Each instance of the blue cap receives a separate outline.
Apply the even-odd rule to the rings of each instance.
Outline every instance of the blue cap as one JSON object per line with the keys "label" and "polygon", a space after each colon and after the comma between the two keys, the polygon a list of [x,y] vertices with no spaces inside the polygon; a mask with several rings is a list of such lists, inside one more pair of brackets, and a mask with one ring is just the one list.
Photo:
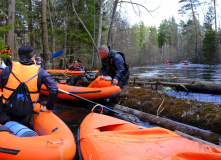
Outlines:
{"label": "blue cap", "polygon": [[20,59],[25,58],[23,59],[28,59],[32,58],[35,54],[35,51],[34,50],[31,46],[25,45],[21,47],[20,47],[18,51],[18,52]]}

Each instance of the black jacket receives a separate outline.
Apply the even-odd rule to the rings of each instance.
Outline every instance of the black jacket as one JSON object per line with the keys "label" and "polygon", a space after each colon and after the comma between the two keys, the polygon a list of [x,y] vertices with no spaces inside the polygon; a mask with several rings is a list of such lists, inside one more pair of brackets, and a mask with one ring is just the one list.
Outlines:
{"label": "black jacket", "polygon": [[[49,92],[49,94],[46,106],[48,108],[46,109],[52,110],[57,97],[58,91],[57,83],[56,82],[53,78],[48,72],[43,69],[42,68],[38,75],[38,79],[37,86],[39,91],[40,91],[41,85],[44,84],[47,88]],[[8,78],[10,74],[10,72],[12,68],[12,66],[7,66],[2,72],[0,76],[0,87],[2,90],[4,85],[5,86],[7,84]],[[30,65],[34,64],[34,62],[30,60],[26,59],[21,59],[19,62],[24,65]]]}

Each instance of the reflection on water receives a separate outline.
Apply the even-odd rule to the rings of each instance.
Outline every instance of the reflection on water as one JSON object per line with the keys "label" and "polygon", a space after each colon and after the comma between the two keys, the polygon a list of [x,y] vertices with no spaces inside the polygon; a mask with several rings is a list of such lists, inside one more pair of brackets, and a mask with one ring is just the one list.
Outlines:
{"label": "reflection on water", "polygon": [[[83,119],[91,112],[91,108],[89,104],[87,103],[82,102],[78,101],[71,101],[57,100],[54,107],[53,112],[54,113],[60,118],[64,121],[65,124],[69,127],[73,134],[75,138],[76,143],[77,141],[77,131]],[[73,160],[79,160],[78,150]]]}
{"label": "reflection on water", "polygon": [[131,76],[153,77],[176,77],[186,79],[193,79],[207,81],[221,82],[221,65],[212,65],[196,64],[192,64],[186,65],[180,64],[168,65],[162,64],[160,65],[152,65],[139,67],[135,67],[130,69]]}
{"label": "reflection on water", "polygon": [[[160,65],[154,65],[139,67],[135,67],[130,69],[131,76],[152,77],[166,77],[170,78],[172,77],[176,77],[184,79],[191,79],[195,80],[206,81],[221,82],[221,65],[212,65],[196,64],[192,64],[186,65],[180,64],[168,65],[162,64]],[[217,104],[221,104],[221,95],[207,94],[193,93],[189,93],[188,95],[184,92],[168,91],[164,92],[170,96],[173,96],[177,98],[188,99],[196,100],[198,101],[212,103]]]}

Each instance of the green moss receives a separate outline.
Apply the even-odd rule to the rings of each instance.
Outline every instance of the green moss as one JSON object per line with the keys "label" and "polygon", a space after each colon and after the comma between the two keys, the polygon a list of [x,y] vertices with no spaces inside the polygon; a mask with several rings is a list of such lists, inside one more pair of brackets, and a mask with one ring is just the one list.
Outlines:
{"label": "green moss", "polygon": [[221,107],[217,105],[209,103],[200,102],[192,100],[185,100],[172,97],[157,92],[157,91],[145,88],[126,87],[126,90],[122,90],[122,94],[118,97],[114,99],[115,103],[145,112],[161,116],[162,117],[166,117],[173,120],[180,122],[198,127],[204,129],[210,130],[216,133],[221,134]]}

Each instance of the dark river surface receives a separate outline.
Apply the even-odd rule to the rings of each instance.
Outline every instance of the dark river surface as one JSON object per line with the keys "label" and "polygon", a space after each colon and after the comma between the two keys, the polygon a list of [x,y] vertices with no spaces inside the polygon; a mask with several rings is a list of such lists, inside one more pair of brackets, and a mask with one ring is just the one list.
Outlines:
{"label": "dark river surface", "polygon": [[[139,67],[135,67],[130,69],[131,76],[155,77],[175,77],[187,79],[200,80],[206,81],[221,82],[221,65],[211,65],[193,64],[185,65],[179,64],[169,65],[162,64],[158,65],[152,65]],[[84,101],[73,101],[57,100],[53,112],[65,122],[74,134],[76,140],[77,135],[77,131],[82,121],[86,115],[90,113],[94,105]],[[221,96],[219,95],[193,93],[189,93],[187,96],[185,92],[165,91],[166,94],[180,98],[194,99],[198,101],[211,102],[209,103],[221,104]],[[138,124],[148,127],[152,127],[149,124],[138,120]],[[102,100],[96,102],[105,105],[108,103]],[[79,160],[78,152],[73,160]]]}

